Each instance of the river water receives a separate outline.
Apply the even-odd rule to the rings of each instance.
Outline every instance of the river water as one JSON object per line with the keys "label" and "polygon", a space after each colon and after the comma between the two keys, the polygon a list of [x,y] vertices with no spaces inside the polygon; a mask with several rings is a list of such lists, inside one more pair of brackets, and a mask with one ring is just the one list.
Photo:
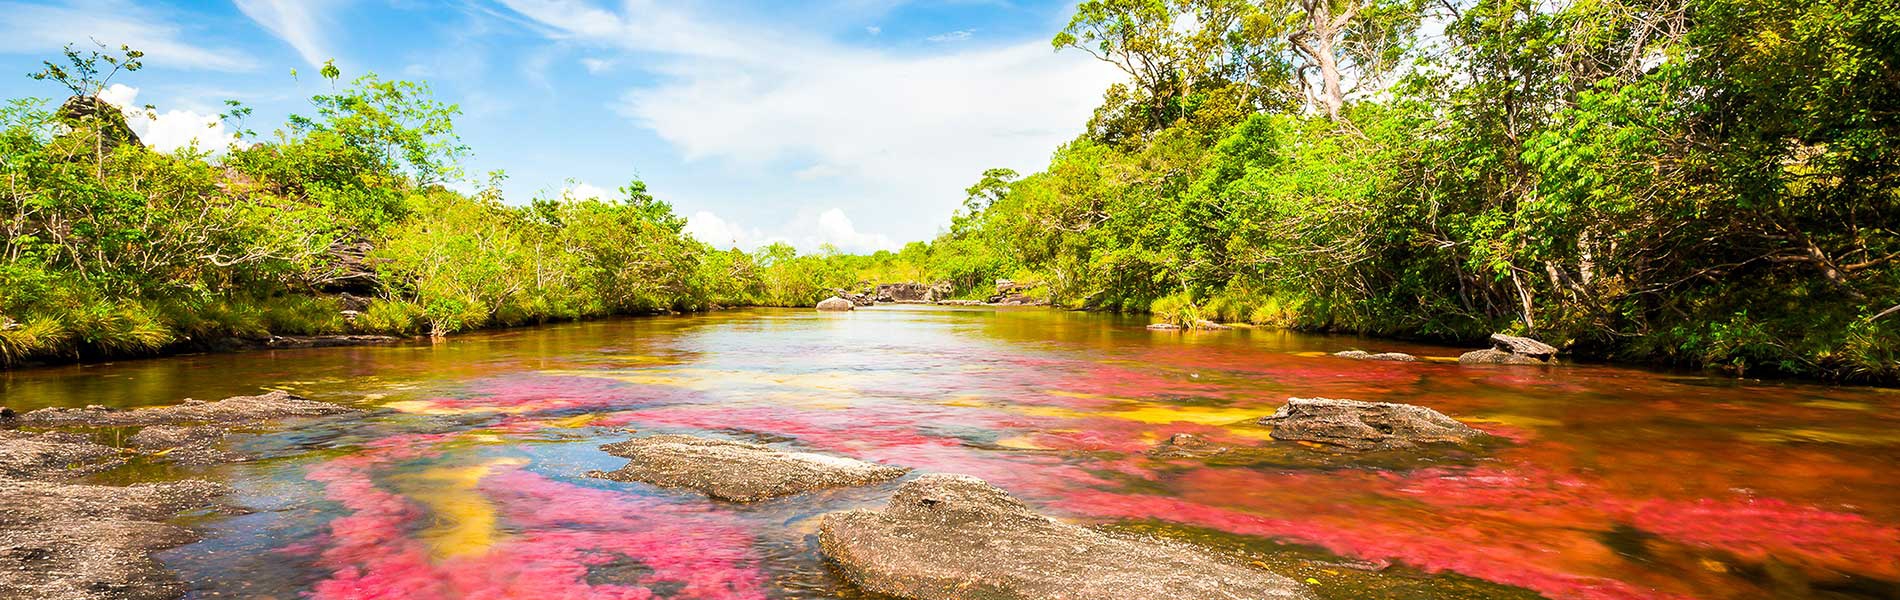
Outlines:
{"label": "river water", "polygon": [[[205,468],[143,461],[96,478],[117,483],[192,477],[231,483],[244,513],[188,516],[206,540],[161,554],[201,598],[695,598],[863,598],[816,554],[817,517],[829,511],[880,505],[899,482],[742,504],[711,501],[695,493],[585,477],[625,464],[597,448],[636,431],[710,434],[983,478],[1061,519],[1198,543],[1308,583],[1323,598],[1900,598],[1900,394],[1894,390],[1751,382],[1613,367],[1466,367],[1438,360],[1412,364],[1351,361],[1326,355],[1349,347],[1451,358],[1462,349],[1273,331],[1147,332],[1144,320],[1060,311],[875,307],[841,315],[774,309],[604,321],[463,335],[441,344],[202,355],[0,374],[0,404],[15,407],[166,404],[283,389],[316,399],[376,410],[368,418],[315,421],[233,438],[233,449],[256,459]],[[1434,407],[1499,438],[1475,449],[1355,453],[1272,439],[1256,421],[1293,396],[1404,402]],[[1177,433],[1197,433],[1239,450],[1207,459],[1150,457],[1143,452]]]}

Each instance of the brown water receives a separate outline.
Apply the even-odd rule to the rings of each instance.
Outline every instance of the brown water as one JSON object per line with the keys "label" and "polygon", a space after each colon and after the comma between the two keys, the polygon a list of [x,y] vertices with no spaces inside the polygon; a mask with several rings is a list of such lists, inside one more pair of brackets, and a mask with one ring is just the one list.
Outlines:
{"label": "brown water", "polygon": [[[0,403],[17,408],[98,404],[125,407],[286,389],[317,399],[382,410],[365,419],[313,422],[236,438],[233,447],[259,460],[201,469],[142,463],[101,477],[115,482],[194,477],[230,482],[248,514],[192,518],[207,539],[161,555],[204,598],[860,598],[815,552],[816,517],[828,511],[881,504],[898,482],[741,505],[711,501],[693,493],[583,477],[625,463],[597,449],[632,430],[728,436],[988,479],[1048,513],[1081,522],[1201,543],[1306,582],[1326,598],[1900,598],[1900,394],[1892,390],[1756,383],[1598,366],[1527,368],[1359,362],[1324,355],[1352,347],[1454,357],[1459,349],[1265,331],[1147,332],[1141,320],[1041,310],[961,310],[879,307],[847,314],[765,310],[575,324],[462,336],[443,344],[193,356],[0,374]],[[1353,454],[1272,439],[1255,423],[1293,395],[1430,405],[1503,439],[1471,451]],[[1151,458],[1141,452],[1181,431],[1244,448],[1210,460]]]}

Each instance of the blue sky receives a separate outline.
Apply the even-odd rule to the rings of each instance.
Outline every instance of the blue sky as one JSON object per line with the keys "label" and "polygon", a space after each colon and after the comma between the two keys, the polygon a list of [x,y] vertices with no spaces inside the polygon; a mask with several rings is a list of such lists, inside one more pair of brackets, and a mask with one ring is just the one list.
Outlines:
{"label": "blue sky", "polygon": [[128,43],[147,52],[147,69],[120,78],[107,99],[158,108],[159,117],[133,123],[153,146],[171,147],[194,138],[215,145],[221,131],[203,125],[230,98],[257,109],[247,127],[267,133],[328,86],[314,67],[333,57],[348,79],[366,72],[429,82],[440,99],[461,105],[458,130],[474,154],[465,164],[470,179],[505,168],[509,201],[521,204],[534,195],[594,195],[639,178],[691,220],[690,230],[704,242],[748,248],[781,239],[810,250],[825,242],[860,253],[933,237],[961,201],[962,190],[988,166],[1037,171],[1056,147],[1079,133],[1114,70],[1075,52],[1055,53],[1048,41],[1070,15],[1070,2],[843,0],[812,3],[612,0],[251,0],[163,3],[105,0],[47,1],[0,0],[0,94],[58,99],[60,88],[24,77],[67,42]]}

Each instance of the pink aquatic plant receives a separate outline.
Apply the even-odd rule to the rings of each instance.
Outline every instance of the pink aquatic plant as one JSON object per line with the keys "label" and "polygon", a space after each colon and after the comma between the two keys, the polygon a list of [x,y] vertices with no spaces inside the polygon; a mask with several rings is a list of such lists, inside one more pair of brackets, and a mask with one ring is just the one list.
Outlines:
{"label": "pink aquatic plant", "polygon": [[[512,465],[499,466],[481,477],[477,490],[511,532],[476,552],[446,556],[433,555],[427,544],[410,534],[427,512],[411,500],[377,486],[374,473],[399,461],[428,457],[442,437],[401,436],[380,442],[361,453],[311,467],[308,478],[325,484],[325,494],[351,513],[331,521],[327,535],[315,543],[318,564],[330,572],[329,578],[316,584],[309,595],[320,600],[371,598],[439,599],[570,598],[641,600],[656,598],[656,589],[668,589],[672,597],[705,600],[761,600],[767,581],[751,551],[753,536],[742,526],[702,505],[682,505],[559,482]],[[624,562],[630,571],[591,584],[590,573]]]}

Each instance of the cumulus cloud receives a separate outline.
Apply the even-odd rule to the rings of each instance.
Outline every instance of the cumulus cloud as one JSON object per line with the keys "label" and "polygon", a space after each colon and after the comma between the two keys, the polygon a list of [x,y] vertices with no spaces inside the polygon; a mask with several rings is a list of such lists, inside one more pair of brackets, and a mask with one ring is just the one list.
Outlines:
{"label": "cumulus cloud", "polygon": [[[713,159],[754,166],[785,160],[809,166],[786,179],[831,181],[862,202],[850,205],[861,220],[877,223],[917,223],[916,215],[946,219],[962,199],[961,191],[987,167],[1008,167],[1031,172],[1045,165],[1052,150],[1079,132],[1107,85],[1117,78],[1112,68],[1075,53],[1055,54],[1042,39],[1004,45],[953,44],[924,55],[846,45],[768,28],[751,28],[700,17],[673,3],[628,0],[615,11],[572,0],[500,0],[505,5],[560,42],[635,53],[656,76],[653,83],[628,89],[618,100],[619,112],[678,149],[687,160]],[[928,234],[921,226],[909,234]]]}
{"label": "cumulus cloud", "polygon": [[226,48],[208,47],[184,40],[196,36],[170,20],[167,16],[138,4],[113,0],[84,0],[62,5],[19,2],[0,2],[0,53],[52,54],[69,44],[84,46],[93,40],[108,44],[115,50],[122,44],[147,53],[146,65],[224,71],[243,71],[255,68],[256,64],[243,53]]}
{"label": "cumulus cloud", "polygon": [[172,109],[162,112],[149,112],[136,103],[138,88],[122,84],[113,84],[98,95],[101,100],[119,107],[125,115],[128,124],[145,145],[160,152],[171,152],[194,144],[201,150],[222,151],[235,141],[237,136],[227,131],[221,119],[214,115],[205,115],[193,111]]}
{"label": "cumulus cloud", "polygon": [[245,15],[293,48],[311,66],[318,66],[335,56],[330,53],[325,30],[327,26],[324,15],[329,14],[336,8],[338,0],[235,0],[235,4]]}
{"label": "cumulus cloud", "polygon": [[599,199],[613,199],[618,197],[617,193],[586,182],[573,182],[563,188],[563,197],[574,200]]}
{"label": "cumulus cloud", "polygon": [[698,211],[689,217],[685,230],[696,239],[721,248],[734,247],[749,251],[772,243],[781,242],[791,244],[802,252],[816,252],[828,245],[849,253],[868,253],[884,250],[896,251],[901,245],[886,235],[860,231],[842,209],[833,207],[819,212],[804,211],[775,231],[768,232],[723,218],[709,211]]}

